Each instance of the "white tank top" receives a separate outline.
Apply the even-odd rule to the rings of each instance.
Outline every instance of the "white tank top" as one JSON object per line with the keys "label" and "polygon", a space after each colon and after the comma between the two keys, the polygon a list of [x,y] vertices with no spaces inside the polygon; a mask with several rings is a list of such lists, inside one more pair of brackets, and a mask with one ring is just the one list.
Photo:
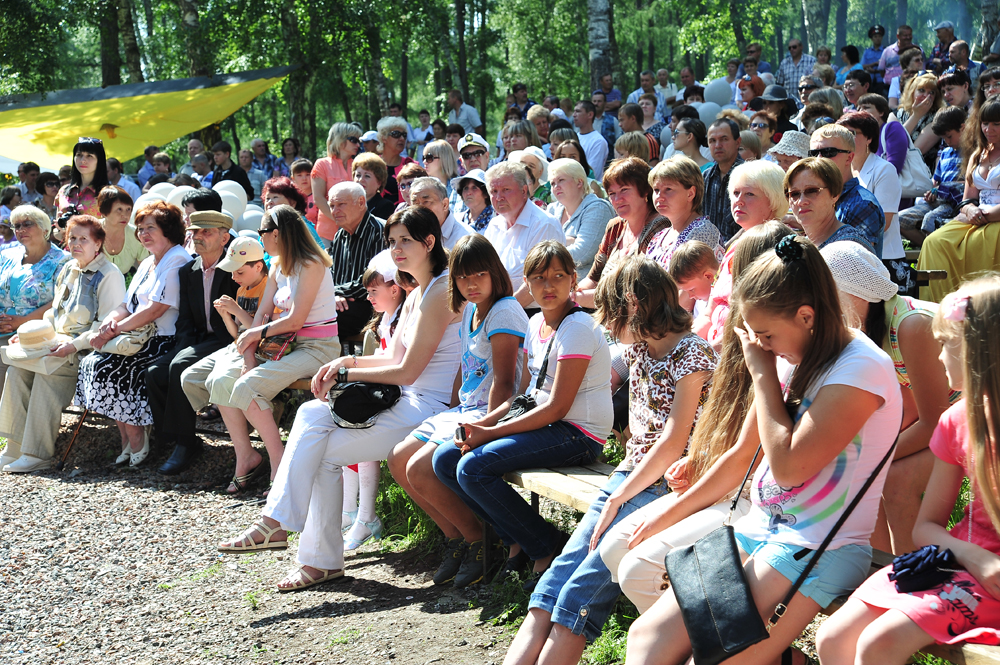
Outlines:
{"label": "white tank top", "polygon": [[[403,387],[404,392],[419,394],[433,399],[443,404],[448,404],[451,400],[455,378],[457,374],[461,358],[461,342],[460,338],[461,318],[447,326],[441,341],[429,362],[423,371],[412,385]],[[419,292],[420,301],[416,301],[404,320],[401,341],[405,349],[409,347],[416,333],[416,321],[418,317],[418,310],[424,294],[439,280],[449,278],[447,269],[428,284],[426,289],[420,288],[414,291],[411,297]]]}
{"label": "white tank top", "polygon": [[[336,312],[335,293],[332,274],[329,270],[325,270],[323,278],[305,323],[312,323],[336,320]],[[286,316],[291,307],[298,287],[299,273],[297,272],[289,276],[284,275],[279,268],[275,268],[275,279],[277,287],[274,297],[274,305],[283,310],[279,317]]]}

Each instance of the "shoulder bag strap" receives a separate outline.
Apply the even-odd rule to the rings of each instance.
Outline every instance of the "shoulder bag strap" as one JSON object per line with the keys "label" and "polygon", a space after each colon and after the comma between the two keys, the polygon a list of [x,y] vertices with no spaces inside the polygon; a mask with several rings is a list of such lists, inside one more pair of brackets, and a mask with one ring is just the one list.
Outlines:
{"label": "shoulder bag strap", "polygon": [[[546,348],[539,372],[534,388],[535,391],[541,390],[544,385],[548,364],[549,355],[558,329],[558,325],[553,331]],[[575,306],[564,316],[563,320],[574,313],[584,311],[582,307]]]}
{"label": "shoulder bag strap", "polygon": [[784,614],[789,603],[802,585],[830,543],[856,507],[885,465],[891,458],[898,442],[898,435],[893,444],[868,478],[860,490],[837,521],[819,547],[814,553],[809,562],[781,602],[776,606],[767,624],[767,629],[770,633],[771,629]]}

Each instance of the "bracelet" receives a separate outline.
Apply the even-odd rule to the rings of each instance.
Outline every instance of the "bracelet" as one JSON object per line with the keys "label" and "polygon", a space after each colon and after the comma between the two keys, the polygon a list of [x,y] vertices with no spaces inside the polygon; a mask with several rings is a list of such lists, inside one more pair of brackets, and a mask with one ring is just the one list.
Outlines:
{"label": "bracelet", "polygon": [[958,209],[960,210],[969,204],[980,205],[980,200],[977,198],[968,198],[970,199],[965,199],[961,201],[958,205]]}
{"label": "bracelet", "polygon": [[356,368],[358,367],[358,359],[356,355],[352,355],[353,363],[353,367]]}
{"label": "bracelet", "polygon": [[265,324],[261,332],[261,338],[262,340],[266,338],[267,331],[269,327],[269,323]]}

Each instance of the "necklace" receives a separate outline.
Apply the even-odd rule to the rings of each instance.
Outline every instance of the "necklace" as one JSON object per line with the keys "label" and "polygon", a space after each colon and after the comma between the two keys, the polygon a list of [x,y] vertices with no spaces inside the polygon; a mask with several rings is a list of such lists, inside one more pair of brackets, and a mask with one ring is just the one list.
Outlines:
{"label": "necklace", "polygon": [[104,252],[110,256],[116,256],[122,252],[126,243],[126,239],[123,233],[121,240],[121,246],[116,250],[111,250],[111,242],[110,238],[106,238],[104,245]]}

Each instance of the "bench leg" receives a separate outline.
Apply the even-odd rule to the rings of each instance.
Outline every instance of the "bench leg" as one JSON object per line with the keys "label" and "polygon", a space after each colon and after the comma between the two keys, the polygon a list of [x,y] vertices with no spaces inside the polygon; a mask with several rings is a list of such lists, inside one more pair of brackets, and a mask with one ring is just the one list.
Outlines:
{"label": "bench leg", "polygon": [[531,492],[530,496],[531,506],[533,510],[537,513],[539,512],[539,495],[535,492]]}

